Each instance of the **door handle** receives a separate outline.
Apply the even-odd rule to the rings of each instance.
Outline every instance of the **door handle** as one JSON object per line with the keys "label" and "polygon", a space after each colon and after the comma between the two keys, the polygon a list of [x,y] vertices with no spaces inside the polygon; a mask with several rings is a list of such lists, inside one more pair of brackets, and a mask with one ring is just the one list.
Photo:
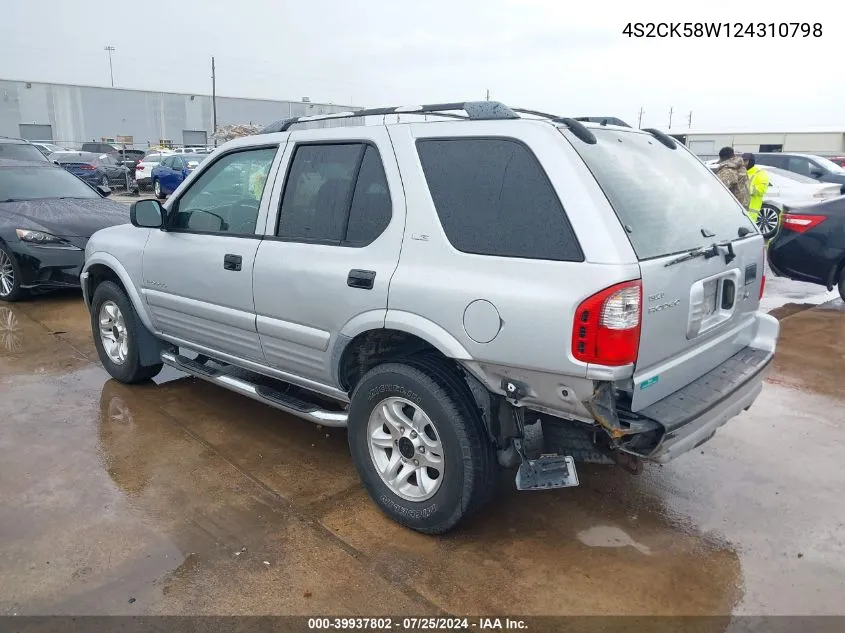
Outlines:
{"label": "door handle", "polygon": [[224,262],[223,266],[225,270],[241,271],[242,267],[242,257],[239,255],[230,254],[226,254],[224,257]]}
{"label": "door handle", "polygon": [[347,279],[347,284],[349,287],[363,289],[372,289],[374,286],[374,280],[376,275],[375,271],[353,269],[349,273]]}

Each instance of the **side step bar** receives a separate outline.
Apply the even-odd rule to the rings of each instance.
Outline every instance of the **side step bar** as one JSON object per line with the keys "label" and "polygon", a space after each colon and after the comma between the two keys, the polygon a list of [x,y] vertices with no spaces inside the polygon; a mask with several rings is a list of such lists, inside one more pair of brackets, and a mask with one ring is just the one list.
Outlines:
{"label": "side step bar", "polygon": [[326,427],[345,427],[347,423],[347,412],[328,411],[294,396],[286,394],[268,387],[254,384],[244,379],[232,376],[223,371],[205,365],[171,352],[161,352],[162,362],[179,370],[243,395],[290,414]]}

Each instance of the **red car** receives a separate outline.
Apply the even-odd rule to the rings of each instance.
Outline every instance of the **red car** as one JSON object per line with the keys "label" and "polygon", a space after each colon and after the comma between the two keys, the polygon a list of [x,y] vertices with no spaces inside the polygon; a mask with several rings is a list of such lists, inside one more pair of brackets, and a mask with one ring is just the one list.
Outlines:
{"label": "red car", "polygon": [[830,156],[829,159],[830,160],[840,166],[845,167],[845,156]]}

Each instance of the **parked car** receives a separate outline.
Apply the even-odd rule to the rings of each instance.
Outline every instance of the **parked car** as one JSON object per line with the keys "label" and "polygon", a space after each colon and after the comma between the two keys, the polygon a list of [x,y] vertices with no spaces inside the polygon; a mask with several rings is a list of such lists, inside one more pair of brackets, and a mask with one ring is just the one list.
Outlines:
{"label": "parked car", "polygon": [[122,145],[102,142],[91,142],[82,144],[81,151],[99,154],[108,154],[120,165],[124,164],[129,168],[130,172],[134,174],[134,170],[137,163],[145,154],[144,150],[123,147]]}
{"label": "parked car", "polygon": [[152,170],[166,157],[172,155],[171,150],[159,150],[152,152],[148,152],[140,159],[135,168],[135,179],[140,189],[146,189],[152,187]]}
{"label": "parked car", "polygon": [[207,156],[200,154],[175,154],[165,158],[151,170],[151,179],[154,192],[157,198],[162,199],[174,192],[179,185],[192,173]]}
{"label": "parked car", "polygon": [[[465,119],[290,131],[298,119],[281,121],[256,134],[227,142],[189,176],[165,205],[152,198],[133,204],[130,225],[103,229],[88,241],[82,284],[96,348],[105,369],[120,382],[133,383],[155,376],[164,364],[324,426],[347,426],[352,461],[374,502],[394,520],[425,533],[444,533],[493,497],[498,465],[516,469],[516,488],[536,490],[578,485],[575,460],[615,462],[637,472],[644,461],[666,462],[708,440],[722,424],[753,405],[777,345],[778,320],[758,310],[764,282],[764,240],[732,196],[690,151],[660,131],[607,126],[548,116],[523,117],[503,104],[486,101],[400,109],[418,114],[463,111]],[[354,112],[354,117],[398,113],[394,107]]]}
{"label": "parked car", "polygon": [[21,139],[0,136],[0,160],[8,159],[13,160],[19,160],[43,162],[48,162],[48,160],[39,149],[29,142]]}
{"label": "parked car", "polygon": [[769,177],[769,186],[768,191],[764,198],[758,221],[758,227],[765,238],[770,239],[778,229],[780,216],[785,206],[798,206],[812,204],[822,200],[833,198],[841,195],[841,186],[836,183],[820,182],[812,178],[771,166],[761,166],[767,173]]}
{"label": "parked car", "polygon": [[67,149],[51,143],[37,142],[31,142],[44,156],[49,157],[53,153],[61,151],[68,151]]}
{"label": "parked car", "polygon": [[845,156],[828,156],[827,158],[836,164],[842,167],[845,167]]}
{"label": "parked car", "polygon": [[129,176],[129,190],[134,189],[137,185],[134,180],[133,173],[124,165],[119,165],[113,157],[107,154],[95,154],[87,152],[68,151],[51,154],[50,159],[87,183],[96,186],[126,188],[127,176]]}
{"label": "parked car", "polygon": [[[841,195],[840,191],[841,187],[835,183],[821,183],[815,179],[775,167],[765,165],[761,166],[767,173],[769,177],[769,187],[764,199],[757,221],[758,228],[766,239],[770,239],[778,229],[782,208],[787,204],[794,206],[811,203]],[[705,162],[711,169],[715,169],[718,159]]]}
{"label": "parked car", "polygon": [[810,154],[784,153],[758,153],[754,154],[757,164],[776,167],[824,182],[837,183],[842,185],[842,193],[845,193],[845,168],[824,157]]}
{"label": "parked car", "polygon": [[845,195],[811,205],[785,208],[781,229],[768,248],[768,258],[771,269],[778,276],[821,285],[830,290],[837,286],[841,297],[845,301]]}
{"label": "parked car", "polygon": [[91,234],[102,228],[128,222],[127,206],[105,199],[108,189],[96,190],[64,170],[46,161],[35,162],[0,159],[0,301],[15,301],[29,292],[79,286],[79,276],[84,259],[84,249]]}

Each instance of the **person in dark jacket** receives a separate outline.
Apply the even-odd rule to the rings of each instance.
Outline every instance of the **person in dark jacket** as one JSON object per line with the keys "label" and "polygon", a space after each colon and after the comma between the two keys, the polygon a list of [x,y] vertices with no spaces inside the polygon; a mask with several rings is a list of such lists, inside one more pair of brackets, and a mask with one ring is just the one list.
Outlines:
{"label": "person in dark jacket", "polygon": [[729,147],[723,147],[719,153],[719,161],[714,168],[715,173],[745,209],[749,208],[749,184],[747,171],[742,157],[735,154],[733,148]]}

